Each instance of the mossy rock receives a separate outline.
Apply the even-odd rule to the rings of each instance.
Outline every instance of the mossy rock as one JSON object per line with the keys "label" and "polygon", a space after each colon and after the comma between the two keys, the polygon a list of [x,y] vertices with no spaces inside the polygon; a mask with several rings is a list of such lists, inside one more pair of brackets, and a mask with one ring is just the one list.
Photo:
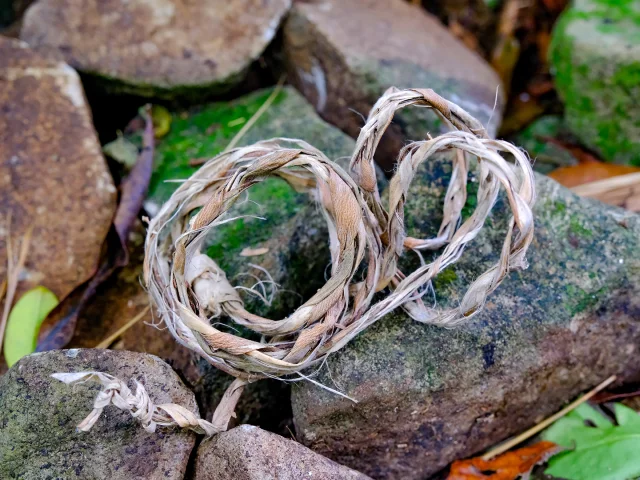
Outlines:
{"label": "mossy rock", "polygon": [[[208,159],[222,152],[244,125],[272,94],[274,89],[270,88],[250,94],[232,102],[214,103],[184,112],[175,112],[170,131],[160,142],[155,153],[155,164],[146,207],[152,212],[167,200],[179,183],[166,181],[187,179],[198,167],[191,165],[193,159]],[[245,248],[260,248],[269,240],[278,237],[278,229],[312,201],[309,195],[297,192],[281,179],[270,178],[250,188],[246,201],[238,202],[229,213],[233,216],[245,216],[213,230],[209,240],[208,254],[213,257],[230,276],[237,275],[242,267],[257,257],[243,258],[239,253]],[[306,100],[291,87],[285,87],[277,95],[270,106],[241,139],[238,146],[243,146],[274,137],[285,137],[302,139],[319,149],[332,160],[349,158],[355,145],[352,139],[320,119]]]}
{"label": "mossy rock", "polygon": [[559,19],[553,32],[550,50],[550,60],[557,89],[566,106],[566,121],[571,130],[588,146],[594,149],[605,159],[612,162],[640,166],[640,104],[637,99],[640,95],[640,3],[635,0],[575,0],[573,4]]}
{"label": "mossy rock", "polygon": [[[310,272],[323,272],[331,260],[327,244],[315,244],[320,232],[326,232],[325,220],[317,214],[310,219],[295,215],[302,210],[317,211],[311,195],[297,192],[281,179],[269,178],[249,189],[247,198],[232,207],[229,216],[248,216],[213,229],[208,239],[208,254],[224,268],[233,284],[249,287],[256,281],[246,273],[266,278],[249,264],[255,264],[267,270],[280,287],[269,305],[241,291],[247,310],[273,318],[281,318],[295,309],[311,296],[323,281],[323,275],[310,276]],[[272,88],[255,92],[231,102],[214,103],[182,112],[173,112],[170,132],[158,141],[154,159],[155,165],[146,207],[153,214],[180,184],[164,181],[186,179],[198,168],[189,164],[194,159],[208,159],[223,151],[232,139],[273,92]],[[239,147],[275,137],[287,137],[305,140],[334,160],[340,160],[344,166],[354,147],[354,141],[344,133],[321,120],[306,100],[291,87],[283,87],[270,106],[240,140]],[[289,384],[270,380],[249,385],[239,403],[237,423],[249,422],[286,435],[285,422],[290,419]],[[218,372],[196,355],[195,362],[184,375],[194,389],[203,412],[208,415],[215,408],[232,377]],[[268,249],[266,254],[248,257],[239,255],[245,247]],[[294,256],[297,249],[312,250],[314,255],[304,258]],[[126,139],[140,145],[140,138],[134,136]]]}
{"label": "mossy rock", "polygon": [[113,375],[126,382],[140,381],[155,404],[176,403],[199,415],[193,393],[186,388],[176,373],[165,363],[155,356],[132,352],[95,349],[71,349],[34,354],[20,359],[0,380],[0,476],[3,480],[18,479],[108,479],[121,480],[183,480],[197,435],[188,431],[158,429],[155,433],[146,432],[131,414],[108,405],[90,432],[77,432],[76,427],[91,411],[100,387],[97,383],[89,382],[73,386],[67,385],[51,377],[53,373],[97,371]]}
{"label": "mossy rock", "polygon": [[[535,210],[535,236],[527,257],[530,264],[528,270],[512,272],[487,300],[484,310],[461,327],[450,329],[415,322],[399,309],[382,319],[330,358],[315,380],[358,400],[358,404],[306,382],[293,387],[293,412],[298,438],[316,451],[376,478],[425,479],[455,459],[468,457],[534,424],[570,400],[614,373],[628,382],[640,378],[640,261],[637,255],[640,221],[637,215],[576,196],[549,178],[536,175],[539,197]],[[473,241],[458,263],[447,269],[434,280],[435,296],[425,295],[424,300],[444,306],[457,305],[467,286],[498,258],[507,226],[507,203],[501,198],[478,238]],[[441,218],[441,207],[452,166],[441,158],[424,165],[409,194],[405,211],[407,234],[426,238],[436,235]],[[408,273],[420,263],[408,252],[401,269]],[[468,217],[474,204],[474,181],[463,214]]]}

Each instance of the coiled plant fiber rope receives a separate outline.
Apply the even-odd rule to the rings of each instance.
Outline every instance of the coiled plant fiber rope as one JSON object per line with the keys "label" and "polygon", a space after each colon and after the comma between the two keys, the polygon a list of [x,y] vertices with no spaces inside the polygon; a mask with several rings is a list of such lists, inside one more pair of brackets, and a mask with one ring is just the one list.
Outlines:
{"label": "coiled plant fiber rope", "polygon": [[[488,296],[512,269],[526,268],[525,254],[533,236],[534,177],[527,155],[508,142],[490,139],[482,125],[464,110],[429,90],[391,88],[377,101],[361,131],[350,164],[351,175],[305,141],[278,138],[225,152],[210,160],[179,187],[149,224],[145,247],[144,280],[164,322],[178,342],[203,356],[208,362],[236,378],[214,415],[217,431],[225,430],[244,384],[266,377],[283,377],[320,363],[331,353],[337,351],[364,329],[400,306],[416,321],[451,327],[478,314]],[[328,225],[331,256],[331,276],[322,288],[287,318],[272,320],[245,311],[242,299],[215,261],[203,253],[208,231],[234,219],[226,213],[243,192],[270,176],[281,177],[297,190],[310,192],[316,199]],[[424,287],[443,269],[455,263],[482,228],[502,187],[505,191],[512,214],[498,261],[471,284],[456,309],[440,309],[423,304]],[[404,228],[404,204],[418,167],[439,152],[455,151],[451,180],[445,196],[442,222],[436,238],[419,239],[406,236]],[[411,105],[433,109],[453,131],[405,146],[399,154],[397,170],[389,183],[388,205],[384,206],[376,183],[374,155],[379,142],[397,110]],[[406,250],[441,249],[441,254],[407,275],[398,269],[398,260]],[[467,198],[467,179],[470,157],[476,157],[478,186],[477,205],[471,216],[462,223],[460,214]],[[215,329],[210,319],[221,316],[262,336],[260,342]],[[388,296],[372,304],[374,293],[388,288]],[[509,152],[515,159],[515,166],[507,163],[500,153]],[[362,281],[353,280],[358,269],[366,271]]]}

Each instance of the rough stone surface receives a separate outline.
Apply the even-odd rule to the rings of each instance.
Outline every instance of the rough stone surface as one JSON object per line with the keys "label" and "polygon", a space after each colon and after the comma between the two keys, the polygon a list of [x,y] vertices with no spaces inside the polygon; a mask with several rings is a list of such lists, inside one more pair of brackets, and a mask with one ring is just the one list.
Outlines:
{"label": "rough stone surface", "polygon": [[204,442],[200,445],[196,459],[195,480],[294,480],[305,478],[323,480],[340,480],[344,479],[365,480],[370,478],[363,474],[341,465],[313,452],[299,443],[265,431],[253,426],[243,425]]}
{"label": "rough stone surface", "polygon": [[[232,281],[252,286],[254,279],[236,275],[247,272],[261,275],[246,264],[253,263],[266,268],[281,287],[269,306],[247,295],[245,301],[250,311],[280,319],[308,299],[318,286],[307,278],[309,272],[323,272],[329,261],[329,251],[316,247],[313,258],[290,265],[295,248],[313,248],[317,228],[324,229],[324,221],[321,216],[314,217],[312,224],[302,225],[296,213],[313,203],[306,194],[298,194],[280,179],[269,179],[251,188],[248,193],[250,201],[234,206],[234,214],[261,215],[265,220],[250,217],[233,222],[213,231],[208,252],[228,271]],[[272,93],[272,89],[266,89],[227,103],[214,103],[185,112],[173,112],[170,132],[158,142],[155,154],[155,170],[146,207],[152,212],[166,199],[178,185],[164,180],[186,178],[198,168],[188,164],[194,158],[209,158],[221,152],[236,134]],[[240,146],[273,137],[282,136],[305,139],[334,159],[349,156],[354,146],[353,140],[336,128],[327,124],[319,118],[311,105],[291,87],[285,87],[266,111],[240,141]],[[133,249],[130,264],[104,286],[82,317],[71,345],[81,347],[94,347],[97,339],[105,338],[138,313],[148,303],[148,295],[140,285],[143,251],[141,230],[132,239],[131,245]],[[116,347],[156,354],[170,363],[195,392],[202,412],[208,416],[213,412],[232,377],[216,370],[190,351],[178,345],[168,332],[149,326],[154,322],[150,314],[125,334]],[[238,406],[236,422],[257,425],[268,430],[286,434],[291,418],[289,385],[275,380],[265,380],[247,386]],[[270,249],[266,255],[243,257],[239,253],[246,247]],[[290,239],[291,231],[299,232]],[[127,140],[139,141],[134,137]]]}
{"label": "rough stone surface", "polygon": [[258,58],[275,34],[282,17],[290,6],[290,0],[199,0],[195,1],[163,0],[158,2],[113,0],[39,0],[25,15],[21,38],[37,48],[58,53],[74,68],[101,78],[115,90],[147,96],[171,96],[226,90],[244,77],[251,62]]}
{"label": "rough stone surface", "polygon": [[[626,381],[640,379],[640,261],[637,254],[640,231],[639,216],[589,200],[580,199],[550,179],[538,175],[539,199],[535,209],[536,223],[535,238],[529,253],[530,269],[512,273],[489,299],[483,311],[462,327],[451,330],[416,323],[399,311],[386,317],[333,356],[316,379],[358,400],[356,404],[305,382],[293,387],[293,412],[298,438],[317,452],[376,478],[421,479],[437,471],[454,459],[467,457],[524,429],[559,409],[564,403],[613,374]],[[506,226],[505,215],[493,215],[481,234],[456,266],[444,271],[433,283],[437,300],[441,305],[456,304],[467,285],[498,255]],[[450,169],[443,161],[429,162],[410,193],[406,210],[409,235],[434,236],[441,218],[439,211]],[[463,212],[468,217],[475,199],[470,198]],[[504,199],[495,208],[504,211]],[[416,264],[402,266],[409,271]]]}
{"label": "rough stone surface", "polygon": [[[364,122],[360,115],[366,116],[374,102],[390,85],[402,88],[432,88],[446,98],[457,103],[484,123],[492,120],[489,129],[493,134],[501,118],[502,98],[499,94],[495,112],[496,90],[501,82],[491,68],[477,55],[452,36],[438,20],[420,8],[399,0],[328,0],[295,3],[284,27],[284,46],[290,77],[323,117],[355,138]],[[377,159],[384,168],[389,168],[406,139],[423,139],[428,132],[435,133],[444,126],[433,113],[413,108],[400,112],[380,148]]]}
{"label": "rough stone surface", "polygon": [[[51,60],[29,49],[25,43],[0,37],[0,210],[3,218],[0,224],[0,258],[6,258],[7,239],[9,235],[15,243],[22,238],[29,227],[33,225],[33,235],[20,292],[37,285],[48,286],[60,299],[88,279],[96,267],[100,250],[115,211],[116,190],[101,151],[78,75],[66,64]],[[0,282],[6,275],[6,261],[0,263]],[[11,214],[11,226],[6,220]]]}
{"label": "rough stone surface", "polygon": [[577,0],[560,18],[554,29],[550,51],[550,60],[555,78],[555,85],[566,106],[566,121],[575,134],[588,146],[599,152],[606,160],[640,166],[640,105],[637,100],[640,93],[640,3],[635,0]]}
{"label": "rough stone surface", "polygon": [[111,406],[106,408],[102,416],[89,433],[77,432],[74,427],[90,412],[99,387],[95,382],[71,387],[50,377],[51,373],[95,370],[109,373],[123,379],[136,379],[142,383],[153,400],[158,403],[177,403],[197,413],[197,408],[194,397],[168,365],[155,356],[131,352],[75,349],[34,354],[20,360],[0,380],[0,479],[35,479],[56,478],[149,480],[182,479],[195,441],[195,434],[175,430],[147,433],[130,415]]}

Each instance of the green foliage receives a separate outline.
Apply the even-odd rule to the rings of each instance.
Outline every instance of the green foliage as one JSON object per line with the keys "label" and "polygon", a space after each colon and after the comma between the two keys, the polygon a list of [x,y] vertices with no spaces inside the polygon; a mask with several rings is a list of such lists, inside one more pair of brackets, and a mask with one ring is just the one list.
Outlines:
{"label": "green foliage", "polygon": [[10,313],[6,328],[4,343],[4,353],[7,365],[11,366],[24,356],[34,352],[36,348],[38,332],[42,323],[50,312],[57,306],[58,300],[54,293],[45,287],[39,286],[25,293],[14,306]]}
{"label": "green foliage", "polygon": [[555,456],[550,461],[546,474],[570,480],[625,480],[640,477],[640,414],[621,404],[615,404],[615,414],[618,425],[615,425],[592,407],[584,404],[552,425],[543,435],[544,439],[572,449]]}

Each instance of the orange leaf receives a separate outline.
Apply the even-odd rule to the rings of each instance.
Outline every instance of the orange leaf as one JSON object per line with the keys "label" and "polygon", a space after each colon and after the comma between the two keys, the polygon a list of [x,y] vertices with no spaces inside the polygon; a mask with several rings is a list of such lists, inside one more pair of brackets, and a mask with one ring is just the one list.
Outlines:
{"label": "orange leaf", "polygon": [[563,450],[564,448],[548,441],[542,441],[535,444],[505,453],[487,461],[479,457],[453,462],[447,480],[514,480],[521,476],[528,476],[535,465],[545,462],[549,458]]}
{"label": "orange leaf", "polygon": [[575,187],[584,184],[617,176],[631,173],[640,172],[640,168],[636,167],[598,162],[589,162],[571,166],[558,168],[550,173],[549,176],[567,188]]}

